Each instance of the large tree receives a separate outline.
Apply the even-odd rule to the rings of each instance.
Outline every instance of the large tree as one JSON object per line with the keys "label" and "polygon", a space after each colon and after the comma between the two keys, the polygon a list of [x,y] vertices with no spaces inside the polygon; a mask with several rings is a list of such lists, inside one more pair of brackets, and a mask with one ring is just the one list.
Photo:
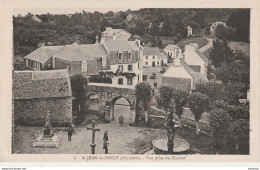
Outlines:
{"label": "large tree", "polygon": [[146,115],[145,120],[147,123],[148,119],[148,110],[150,107],[150,106],[152,99],[152,88],[149,84],[145,82],[140,82],[142,83],[138,83],[135,87],[135,91],[137,100],[137,105],[141,103],[143,108],[144,108],[145,114]]}
{"label": "large tree", "polygon": [[77,74],[75,75],[70,78],[71,82],[72,94],[72,96],[76,98],[77,102],[78,103],[80,107],[80,111],[84,110],[85,109],[81,107],[84,107],[84,102],[86,99],[86,95],[87,81],[88,83],[87,78],[83,77],[81,74]]}
{"label": "large tree", "polygon": [[161,86],[159,90],[160,96],[162,103],[161,103],[162,105],[166,112],[168,110],[173,98],[174,94],[174,89],[172,87],[166,86]]}
{"label": "large tree", "polygon": [[221,64],[225,62],[230,63],[234,61],[235,53],[234,55],[233,51],[228,45],[227,41],[223,40],[225,41],[220,40],[216,39],[218,40],[213,41],[213,47],[211,51],[209,53],[210,59],[215,67],[217,67],[221,66]]}
{"label": "large tree", "polygon": [[199,134],[199,126],[198,122],[200,119],[203,112],[207,111],[207,110],[209,106],[209,100],[207,96],[200,93],[198,92],[196,92],[189,95],[187,101],[187,105],[191,110],[195,117],[196,125],[196,134]]}

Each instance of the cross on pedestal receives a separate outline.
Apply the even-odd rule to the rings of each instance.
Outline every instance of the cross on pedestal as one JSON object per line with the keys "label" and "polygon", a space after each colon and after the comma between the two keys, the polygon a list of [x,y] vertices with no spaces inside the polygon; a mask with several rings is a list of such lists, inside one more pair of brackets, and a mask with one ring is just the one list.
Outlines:
{"label": "cross on pedestal", "polygon": [[88,128],[87,126],[87,130],[91,130],[92,132],[92,143],[90,144],[91,148],[92,154],[95,154],[95,145],[96,147],[95,140],[95,132],[98,131],[99,133],[100,129],[95,129],[95,127],[96,125],[94,120],[92,120],[92,123],[91,128]]}

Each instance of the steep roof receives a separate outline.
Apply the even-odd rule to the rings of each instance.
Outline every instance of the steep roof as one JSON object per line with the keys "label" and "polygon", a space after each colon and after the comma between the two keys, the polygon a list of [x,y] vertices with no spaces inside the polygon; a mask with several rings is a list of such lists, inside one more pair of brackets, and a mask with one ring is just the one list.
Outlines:
{"label": "steep roof", "polygon": [[155,55],[159,56],[160,55],[160,51],[158,47],[144,47],[143,54],[144,55]]}
{"label": "steep roof", "polygon": [[188,70],[186,69],[181,65],[179,66],[172,66],[161,76],[164,77],[170,77],[181,78],[185,78],[190,79],[191,77],[191,75],[190,75]]}
{"label": "steep roof", "polygon": [[174,45],[168,44],[164,49],[164,50],[169,51],[173,51],[177,48],[180,48],[176,45]]}
{"label": "steep roof", "polygon": [[96,60],[92,57],[87,53],[86,52],[85,47],[81,47],[81,45],[66,45],[59,51],[54,55],[57,58],[69,61],[81,61],[86,60],[84,61]]}
{"label": "steep roof", "polygon": [[112,40],[104,42],[104,45],[107,47],[108,51],[124,51],[139,50],[139,46],[137,42],[135,41],[119,40]]}
{"label": "steep roof", "polygon": [[88,56],[95,58],[100,58],[104,56],[108,56],[109,55],[105,48],[103,44],[87,44],[85,45],[79,45],[79,48],[87,54],[88,54]]}
{"label": "steep roof", "polygon": [[39,48],[32,52],[26,56],[24,58],[32,60],[40,63],[44,63],[52,57],[52,55],[53,55],[59,51],[63,46],[43,46]]}
{"label": "steep roof", "polygon": [[51,70],[47,71],[14,71],[13,74],[13,95],[14,99],[22,99],[43,98],[47,98],[66,97],[70,97],[72,96],[71,89],[69,74],[67,70]]}
{"label": "steep roof", "polygon": [[116,36],[116,39],[121,40],[128,40],[131,36],[131,34],[127,34],[123,33],[125,34],[118,34],[120,35]]}
{"label": "steep roof", "polygon": [[164,52],[160,52],[160,54],[158,58],[158,59],[163,60],[167,59],[167,57],[165,53]]}

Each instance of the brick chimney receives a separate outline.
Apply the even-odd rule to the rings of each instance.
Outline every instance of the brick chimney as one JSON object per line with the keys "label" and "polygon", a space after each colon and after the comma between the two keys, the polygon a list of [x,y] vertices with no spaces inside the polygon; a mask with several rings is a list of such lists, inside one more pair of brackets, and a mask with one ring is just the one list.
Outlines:
{"label": "brick chimney", "polygon": [[99,38],[97,34],[96,39],[96,40],[95,44],[99,44]]}

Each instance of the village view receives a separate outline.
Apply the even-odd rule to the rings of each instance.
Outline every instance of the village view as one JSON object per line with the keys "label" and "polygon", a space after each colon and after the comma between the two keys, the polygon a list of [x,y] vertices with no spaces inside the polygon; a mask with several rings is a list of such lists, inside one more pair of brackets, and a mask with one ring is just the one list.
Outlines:
{"label": "village view", "polygon": [[72,14],[41,14],[13,15],[13,22],[13,117],[12,140],[12,153],[17,154],[237,154],[241,155],[250,154],[249,138],[250,116],[249,112],[250,94],[250,38],[249,34],[250,24],[250,9],[151,9],[145,8],[137,10],[98,12],[91,12],[83,11]]}

